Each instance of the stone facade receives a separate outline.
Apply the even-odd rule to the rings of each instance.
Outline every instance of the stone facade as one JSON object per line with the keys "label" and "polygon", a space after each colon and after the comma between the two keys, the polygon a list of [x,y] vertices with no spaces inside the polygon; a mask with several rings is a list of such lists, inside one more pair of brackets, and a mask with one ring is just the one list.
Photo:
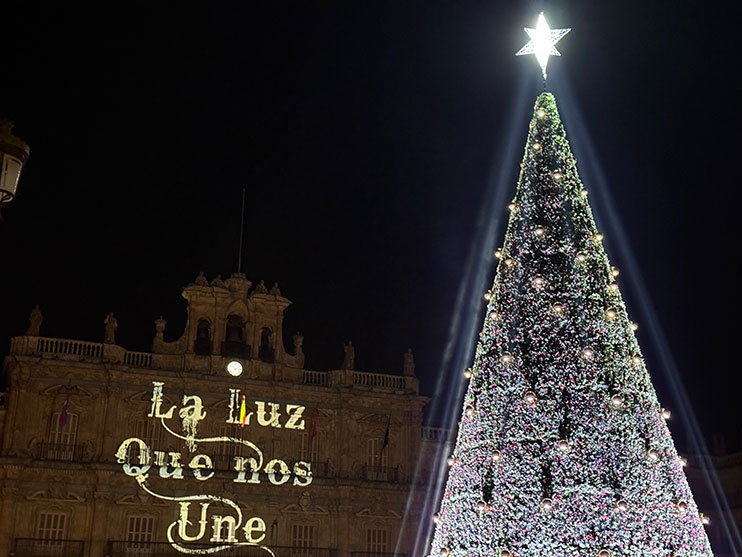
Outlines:
{"label": "stone facade", "polygon": [[[350,557],[411,555],[426,486],[414,479],[419,454],[435,454],[436,434],[422,428],[422,408],[428,400],[420,395],[411,354],[404,355],[404,375],[370,373],[349,369],[314,371],[304,369],[303,338],[298,333],[292,337],[293,350],[285,351],[282,324],[284,310],[291,304],[278,289],[252,285],[241,273],[224,280],[199,277],[182,292],[188,304],[188,320],[182,336],[174,342],[164,341],[165,319],[156,320],[152,353],[131,352],[115,343],[116,321],[112,313],[106,319],[105,343],[40,337],[40,313],[26,335],[14,338],[3,368],[9,388],[0,397],[0,555],[83,555],[93,557],[132,555],[179,555],[174,546],[201,553],[223,546],[215,555]],[[226,371],[230,360],[240,363],[243,372],[235,377]],[[353,365],[346,347],[346,368]]]}

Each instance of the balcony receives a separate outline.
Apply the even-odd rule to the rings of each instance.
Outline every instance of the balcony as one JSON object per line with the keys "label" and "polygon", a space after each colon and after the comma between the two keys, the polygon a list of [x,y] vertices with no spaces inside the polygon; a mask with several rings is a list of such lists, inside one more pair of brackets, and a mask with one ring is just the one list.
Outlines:
{"label": "balcony", "polygon": [[[109,541],[108,557],[182,557],[183,553],[176,550],[167,542],[145,542]],[[337,557],[337,550],[326,548],[304,548],[280,546],[275,546],[265,543],[277,557]],[[220,557],[266,557],[266,552],[258,547],[242,546],[236,546],[222,550],[214,554]],[[198,544],[182,544],[185,548],[196,553],[206,553],[210,549],[225,544],[196,543]],[[18,557],[22,557],[19,553]]]}
{"label": "balcony", "polygon": [[235,358],[246,360],[250,359],[251,355],[251,346],[242,342],[234,341],[225,341],[221,343],[221,356]]}
{"label": "balcony", "polygon": [[87,446],[80,444],[71,444],[49,443],[41,441],[36,447],[35,454],[35,458],[41,460],[75,462],[88,461],[91,457]]}
{"label": "balcony", "polygon": [[50,540],[27,538],[16,538],[14,541],[13,550],[9,555],[17,557],[83,557],[85,541],[79,540]]}
{"label": "balcony", "polygon": [[363,466],[363,478],[370,481],[378,481],[393,482],[395,483],[399,481],[399,471],[397,467],[377,466]]}

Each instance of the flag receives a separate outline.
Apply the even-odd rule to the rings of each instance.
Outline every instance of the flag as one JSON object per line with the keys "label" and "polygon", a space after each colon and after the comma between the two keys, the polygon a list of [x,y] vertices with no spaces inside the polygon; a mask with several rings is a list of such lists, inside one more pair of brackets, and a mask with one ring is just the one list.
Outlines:
{"label": "flag", "polygon": [[317,429],[319,413],[318,409],[316,409],[315,412],[313,419],[312,426],[310,433],[310,439],[312,439],[316,436],[317,432]]}
{"label": "flag", "polygon": [[389,443],[390,429],[390,417],[389,415],[387,425],[382,446],[382,450],[387,447]]}
{"label": "flag", "polygon": [[67,392],[66,400],[63,404],[61,411],[59,415],[58,424],[60,429],[64,428],[66,424],[68,419],[69,399],[69,392]]}
{"label": "flag", "polygon": [[244,426],[246,422],[247,411],[246,413],[245,395],[242,395],[241,403],[240,408],[240,415],[239,422],[242,428]]}

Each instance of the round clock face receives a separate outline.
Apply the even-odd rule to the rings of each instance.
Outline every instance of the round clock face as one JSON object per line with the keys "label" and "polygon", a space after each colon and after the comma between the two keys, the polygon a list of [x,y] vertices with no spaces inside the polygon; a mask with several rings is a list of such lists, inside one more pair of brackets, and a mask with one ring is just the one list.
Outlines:
{"label": "round clock face", "polygon": [[237,376],[241,375],[243,371],[243,367],[241,363],[233,360],[228,363],[226,368],[228,373],[233,376]]}

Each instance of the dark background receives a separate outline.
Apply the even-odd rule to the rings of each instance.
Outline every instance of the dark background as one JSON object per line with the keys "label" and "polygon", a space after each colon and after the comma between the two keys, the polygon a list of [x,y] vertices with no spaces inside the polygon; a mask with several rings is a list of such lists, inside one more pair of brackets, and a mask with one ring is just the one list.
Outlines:
{"label": "dark background", "polygon": [[[38,302],[44,313],[43,335],[102,341],[104,315],[113,310],[119,320],[118,343],[132,350],[148,350],[159,314],[168,320],[166,339],[179,337],[186,317],[180,290],[203,270],[209,279],[236,270],[241,188],[247,189],[243,270],[252,281],[277,282],[294,305],[286,311],[286,337],[301,329],[309,369],[336,369],[346,340],[355,343],[357,369],[400,373],[403,351],[412,346],[425,395],[460,377],[460,370],[448,369],[442,358],[454,315],[463,307],[456,299],[485,194],[504,167],[513,193],[532,103],[541,88],[536,60],[512,56],[528,39],[522,28],[534,25],[538,11],[544,8],[552,27],[574,28],[558,45],[564,57],[550,59],[554,88],[588,190],[596,168],[601,168],[704,433],[725,432],[731,449],[740,445],[739,288],[739,98],[736,24],[739,14],[733,2],[600,1],[518,2],[432,1],[232,2],[187,9],[184,4],[86,8],[67,5],[3,8],[0,114],[16,120],[15,133],[30,144],[33,152],[21,179],[19,195],[0,226],[0,354],[7,354],[9,337],[25,332],[29,310]],[[580,111],[596,156],[583,162],[578,145],[589,141],[566,116]],[[650,367],[662,401],[669,397],[664,379]],[[613,264],[623,267],[608,230],[604,230]],[[509,161],[497,157],[515,141],[517,155]],[[652,338],[638,337],[652,365]],[[630,311],[640,302],[624,291]]]}

